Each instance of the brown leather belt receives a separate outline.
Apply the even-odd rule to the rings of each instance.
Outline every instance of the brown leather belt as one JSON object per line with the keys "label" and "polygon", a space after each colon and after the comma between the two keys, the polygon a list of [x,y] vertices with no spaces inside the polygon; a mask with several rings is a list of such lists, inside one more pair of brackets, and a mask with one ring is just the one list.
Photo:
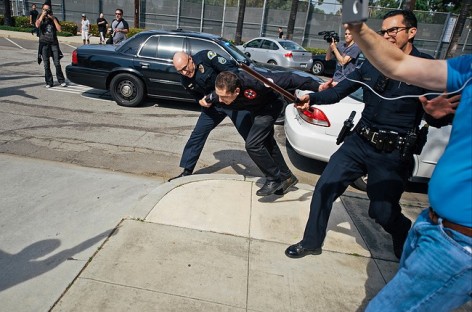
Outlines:
{"label": "brown leather belt", "polygon": [[[456,231],[469,237],[472,237],[472,228],[464,226],[442,219],[442,223],[445,228],[448,228]],[[432,208],[429,208],[429,216],[433,223],[438,224],[438,219],[442,217],[436,214]]]}

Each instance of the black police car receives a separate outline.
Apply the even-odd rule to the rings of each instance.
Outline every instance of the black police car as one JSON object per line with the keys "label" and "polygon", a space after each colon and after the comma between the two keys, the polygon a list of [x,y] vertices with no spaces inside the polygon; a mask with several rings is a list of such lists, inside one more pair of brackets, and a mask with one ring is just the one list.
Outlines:
{"label": "black police car", "polygon": [[[146,96],[183,101],[195,102],[180,84],[180,75],[173,66],[172,59],[175,52],[184,51],[192,55],[202,50],[211,50],[229,59],[252,66],[262,73],[268,70],[277,71],[295,71],[282,67],[264,64],[255,64],[231,43],[227,40],[216,35],[178,30],[172,31],[162,31],[152,30],[139,33],[123,42],[120,46],[104,45],[85,45],[78,48],[72,53],[72,63],[66,67],[66,75],[71,82],[109,91],[112,97],[119,105],[131,107],[140,105],[144,100]],[[319,81],[319,79],[301,71],[296,71],[299,75],[308,76]]]}

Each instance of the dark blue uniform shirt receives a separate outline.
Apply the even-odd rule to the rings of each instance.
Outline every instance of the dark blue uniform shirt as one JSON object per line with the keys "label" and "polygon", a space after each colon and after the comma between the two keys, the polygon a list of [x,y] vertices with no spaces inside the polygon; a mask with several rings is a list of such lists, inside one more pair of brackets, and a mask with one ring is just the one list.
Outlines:
{"label": "dark blue uniform shirt", "polygon": [[[407,95],[415,95],[417,96],[395,100],[385,100],[379,97],[366,87],[359,83],[350,81],[345,79],[339,83],[334,87],[322,92],[314,93],[310,94],[310,105],[315,104],[331,104],[336,103],[362,86],[363,90],[363,98],[365,105],[360,122],[360,124],[371,128],[378,129],[395,131],[400,134],[404,134],[415,127],[418,126],[424,113],[420,102],[417,97],[430,91],[429,90],[402,82],[386,78],[367,60],[346,77],[354,80],[364,82],[383,96],[389,98]],[[433,58],[430,56],[420,52],[414,47],[410,55],[426,58]]]}
{"label": "dark blue uniform shirt", "polygon": [[[241,83],[241,90],[236,100],[227,107],[237,110],[241,110],[258,111],[263,109],[265,105],[270,105],[272,100],[280,99],[280,95],[272,89],[242,70],[235,74],[237,74]],[[271,79],[275,84],[284,89],[290,91],[294,91],[295,89],[310,90],[318,90],[320,84],[313,78],[309,76],[302,76],[292,72],[275,72],[265,71],[260,73],[267,78]],[[214,101],[218,100],[216,94],[212,94],[213,100]]]}
{"label": "dark blue uniform shirt", "polygon": [[203,50],[193,55],[192,59],[195,66],[195,75],[191,78],[181,75],[181,83],[188,92],[194,96],[197,101],[209,94],[214,90],[216,77],[220,72],[225,71],[237,72],[238,68],[236,62],[227,59],[210,50]]}

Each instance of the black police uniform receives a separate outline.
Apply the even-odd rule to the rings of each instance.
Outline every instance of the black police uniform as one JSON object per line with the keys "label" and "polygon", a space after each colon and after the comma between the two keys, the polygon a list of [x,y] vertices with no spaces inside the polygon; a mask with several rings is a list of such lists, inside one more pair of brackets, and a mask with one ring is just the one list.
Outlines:
{"label": "black police uniform", "polygon": [[[361,176],[368,174],[367,193],[370,200],[369,216],[382,226],[392,237],[396,256],[401,257],[402,247],[411,223],[401,212],[399,202],[409,174],[411,155],[402,158],[402,143],[410,130],[417,129],[423,115],[423,109],[417,97],[406,98],[391,101],[380,98],[363,85],[365,107],[360,121],[353,134],[347,137],[343,145],[332,156],[316,185],[311,202],[309,218],[306,225],[303,239],[300,243],[305,249],[317,249],[321,247],[325,238],[328,221],[334,200],[340,196],[351,183]],[[348,78],[364,82],[382,95],[389,98],[405,95],[420,95],[429,91],[422,88],[386,78],[366,60],[365,62],[348,75]],[[337,102],[359,88],[361,84],[344,79],[335,87],[320,93],[310,94],[310,104],[331,104]],[[432,58],[413,47],[411,55]]]}
{"label": "black police uniform", "polygon": [[[240,71],[237,75],[241,83],[241,89],[238,96],[228,107],[235,110],[250,110],[253,116],[253,123],[246,140],[246,149],[249,155],[266,177],[268,181],[273,181],[280,182],[286,180],[292,176],[292,175],[274,138],[274,123],[284,107],[283,98],[273,90],[245,72]],[[268,72],[260,73],[271,80],[276,84],[284,89],[291,91],[297,89],[314,89],[318,90],[319,83],[311,77],[302,77],[295,73],[281,72]],[[218,100],[216,93],[212,93],[212,97],[215,102]]]}
{"label": "black police uniform", "polygon": [[[245,141],[252,125],[251,114],[247,111],[234,111],[226,107],[222,107],[218,102],[208,108],[202,107],[201,113],[193,131],[185,146],[180,163],[180,166],[190,173],[193,172],[210,132],[228,116],[231,120]],[[185,89],[194,96],[197,102],[205,96],[211,93],[214,89],[216,77],[221,71],[237,71],[238,67],[235,62],[226,59],[209,50],[203,50],[191,57],[195,65],[195,75],[191,78],[182,75],[181,82]]]}

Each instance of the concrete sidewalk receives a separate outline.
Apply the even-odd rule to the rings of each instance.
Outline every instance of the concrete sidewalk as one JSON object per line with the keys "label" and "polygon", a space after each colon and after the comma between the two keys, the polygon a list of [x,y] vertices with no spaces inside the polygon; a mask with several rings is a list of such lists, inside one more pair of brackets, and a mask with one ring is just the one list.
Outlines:
{"label": "concrete sidewalk", "polygon": [[[295,311],[360,311],[394,274],[398,264],[393,254],[389,237],[366,216],[367,200],[363,196],[347,194],[335,203],[329,225],[329,230],[322,255],[289,260],[284,254],[285,247],[301,239],[309,209],[312,186],[301,185],[284,196],[257,197],[254,192],[260,187],[258,179],[246,179],[241,176],[215,175],[194,175],[162,184],[140,202],[145,208],[155,203],[143,219],[125,219],[118,227],[119,231],[109,238],[59,301],[52,311]],[[347,208],[357,215],[357,225],[347,212]],[[417,213],[420,209],[416,207],[405,209],[410,213]]]}

